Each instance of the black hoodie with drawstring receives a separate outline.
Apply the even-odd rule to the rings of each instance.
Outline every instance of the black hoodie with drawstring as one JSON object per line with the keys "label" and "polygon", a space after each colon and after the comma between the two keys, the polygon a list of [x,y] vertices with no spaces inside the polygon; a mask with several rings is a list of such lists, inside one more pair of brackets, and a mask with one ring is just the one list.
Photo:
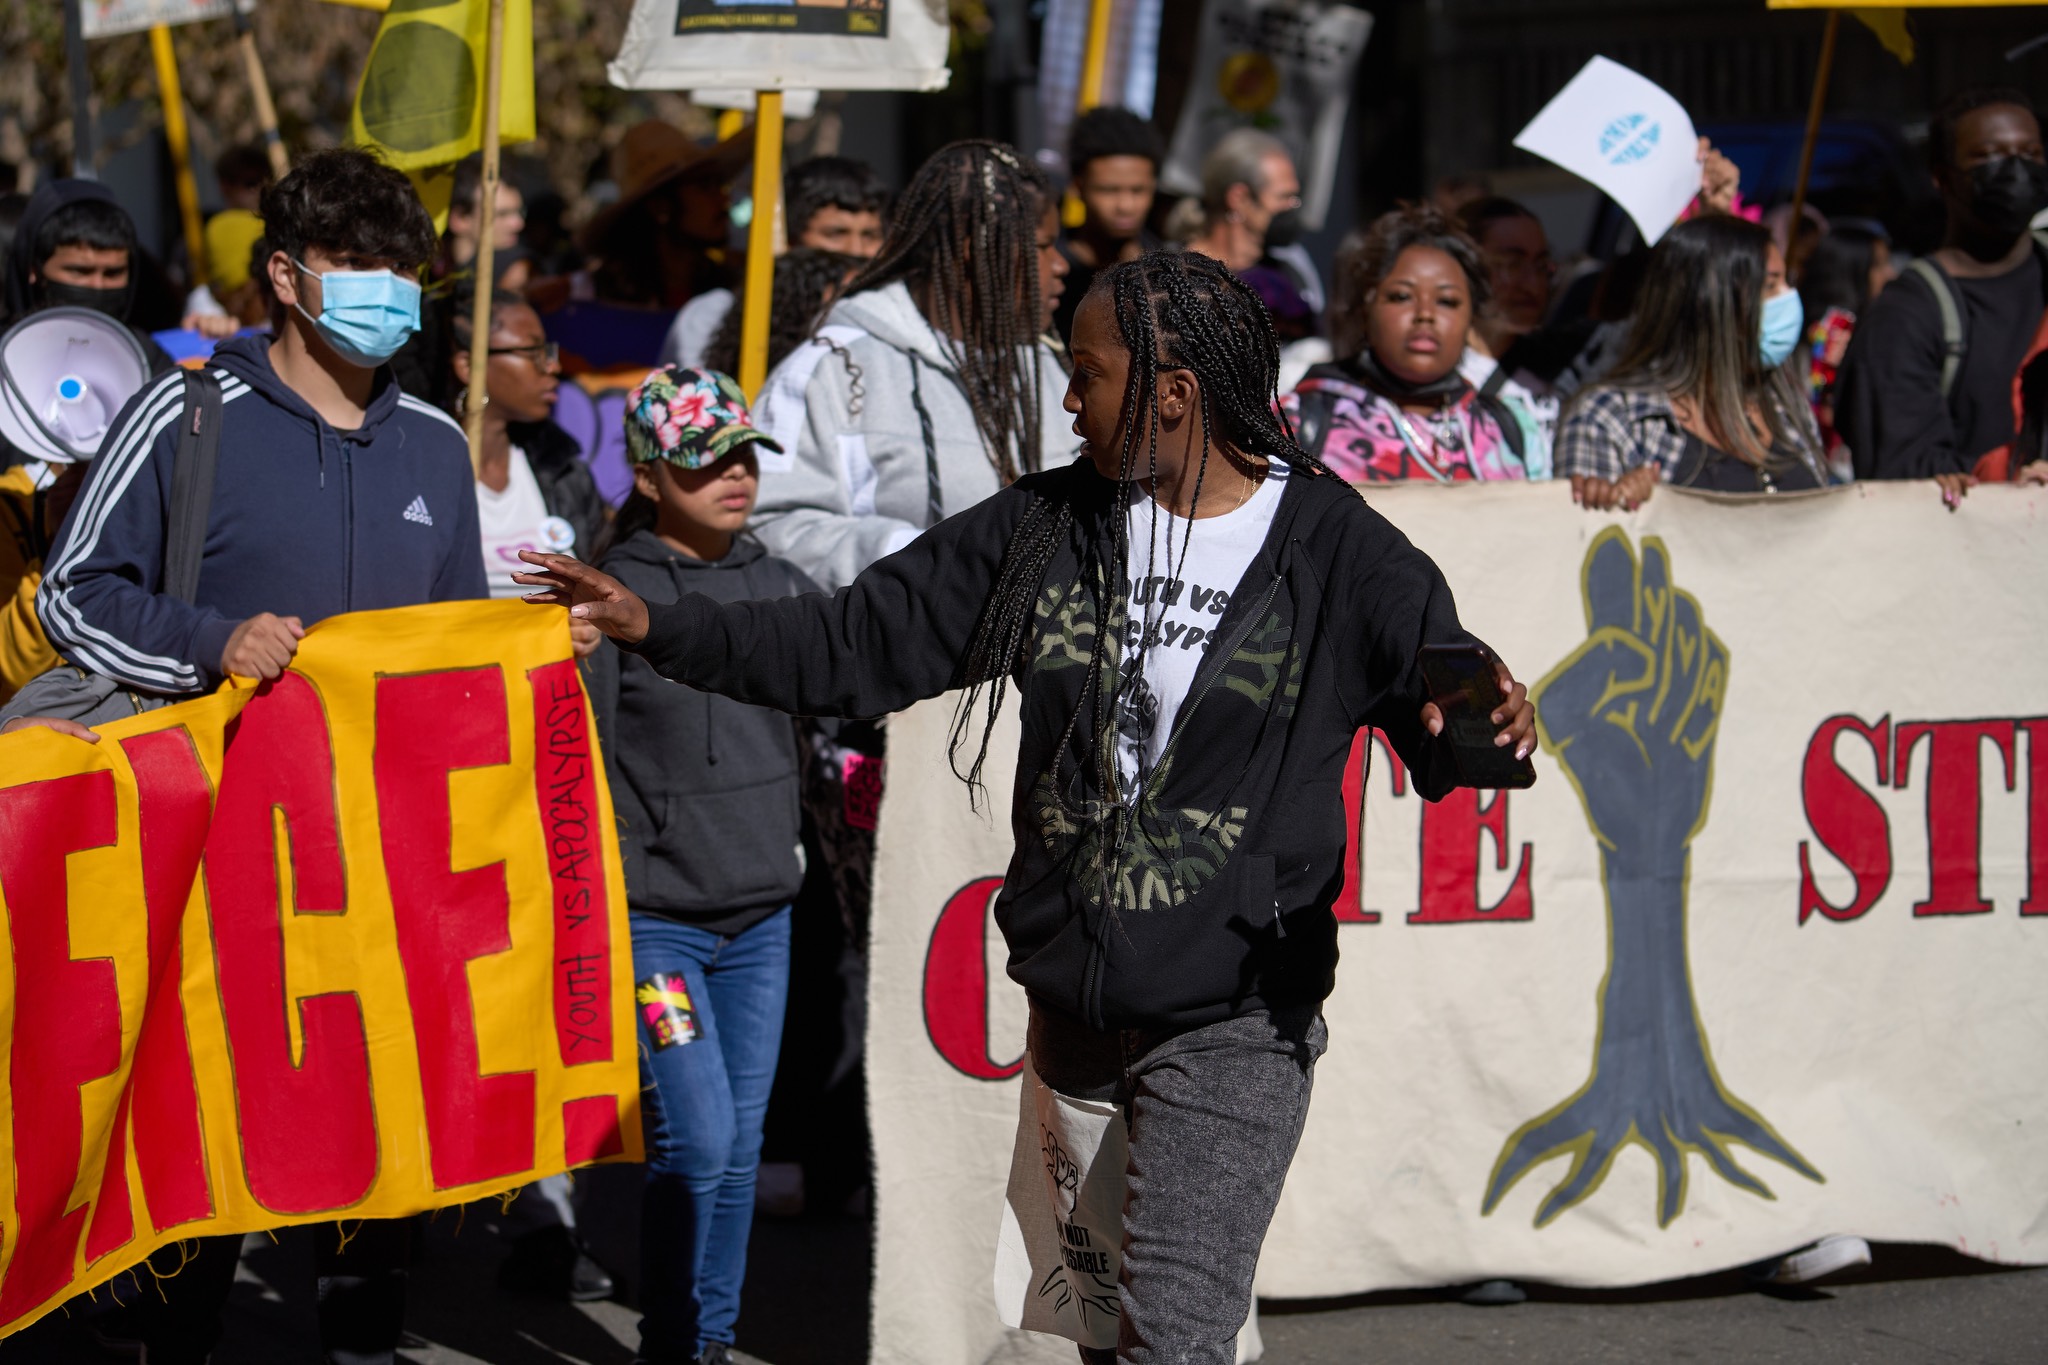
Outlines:
{"label": "black hoodie with drawstring", "polygon": [[[644,659],[622,653],[608,640],[589,662],[590,688],[617,816],[629,906],[726,934],[737,934],[790,902],[803,882],[796,732],[789,715],[678,685],[660,676]],[[674,551],[653,532],[642,529],[607,551],[599,566],[651,603],[673,602],[691,593],[725,604],[819,592],[810,578],[745,534],[736,538],[726,557],[702,561]]]}
{"label": "black hoodie with drawstring", "polygon": [[[1014,536],[1033,504],[1065,505],[1073,518],[1042,579],[1013,683],[1022,733],[1011,811],[1016,848],[993,912],[1009,946],[1008,972],[1036,1001],[1095,1027],[1192,1027],[1265,1008],[1320,1001],[1333,987],[1338,938],[1331,907],[1342,885],[1347,833],[1342,782],[1355,733],[1367,725],[1384,730],[1423,797],[1438,800],[1458,781],[1448,741],[1422,731],[1421,645],[1471,643],[1437,566],[1334,476],[1289,478],[1265,543],[1231,596],[1158,762],[1137,792],[1104,792],[1100,755],[1116,717],[1098,715],[1088,686],[1102,614],[1122,610],[1101,566],[1124,507],[1119,488],[1085,462],[1024,478],[875,563],[835,596],[737,602],[690,594],[668,605],[649,600],[649,633],[634,650],[662,676],[756,704],[813,716],[876,717],[954,687]],[[1123,621],[1113,618],[1105,667],[1116,669]],[[971,718],[965,763],[982,731],[979,715]]]}

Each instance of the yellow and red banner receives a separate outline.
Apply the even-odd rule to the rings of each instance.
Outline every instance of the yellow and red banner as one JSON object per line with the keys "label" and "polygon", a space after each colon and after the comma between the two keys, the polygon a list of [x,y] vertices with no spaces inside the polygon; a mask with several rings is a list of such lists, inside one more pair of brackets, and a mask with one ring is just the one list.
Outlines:
{"label": "yellow and red banner", "polygon": [[240,687],[101,727],[97,745],[39,728],[0,737],[0,1050],[0,1335],[14,1330],[173,1241],[313,1221],[401,1216],[476,1198],[596,1160],[640,1158],[629,948],[617,845],[594,727],[561,614],[504,602],[451,604],[337,617],[307,633],[293,669],[271,684]]}

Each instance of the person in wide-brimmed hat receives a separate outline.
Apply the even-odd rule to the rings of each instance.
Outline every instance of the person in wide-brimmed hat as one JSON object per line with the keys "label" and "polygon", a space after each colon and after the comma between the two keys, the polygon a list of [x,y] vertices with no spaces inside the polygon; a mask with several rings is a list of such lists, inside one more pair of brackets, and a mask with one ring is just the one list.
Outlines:
{"label": "person in wide-brimmed hat", "polygon": [[609,301],[675,309],[703,290],[725,284],[729,270],[708,255],[726,244],[729,231],[729,182],[747,163],[753,144],[752,126],[715,145],[698,143],[664,121],[646,120],[628,129],[611,155],[611,174],[619,197],[593,218],[581,234],[583,246],[601,261],[595,282],[599,296]]}

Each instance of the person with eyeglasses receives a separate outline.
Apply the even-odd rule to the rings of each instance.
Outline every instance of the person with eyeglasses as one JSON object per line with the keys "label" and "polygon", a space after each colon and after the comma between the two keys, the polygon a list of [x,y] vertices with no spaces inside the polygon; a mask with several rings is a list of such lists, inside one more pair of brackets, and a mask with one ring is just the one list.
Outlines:
{"label": "person with eyeglasses", "polygon": [[[557,345],[547,340],[538,312],[518,295],[500,290],[492,295],[482,446],[476,485],[483,562],[492,597],[512,597],[524,592],[509,577],[520,568],[519,550],[530,549],[588,557],[605,523],[605,505],[574,438],[551,421],[559,387],[560,361]],[[460,421],[470,380],[473,305],[469,297],[456,296],[449,327],[452,392],[449,407]]]}
{"label": "person with eyeglasses", "polygon": [[[1481,393],[1518,401],[1534,418],[1546,438],[1554,438],[1560,400],[1545,375],[1540,355],[1546,348],[1539,334],[1549,311],[1556,269],[1543,224],[1528,208],[1512,199],[1487,195],[1464,204],[1457,221],[1478,246],[1489,289],[1489,302],[1474,321],[1458,370]],[[1575,338],[1562,348],[1557,360],[1568,360],[1584,337]]]}

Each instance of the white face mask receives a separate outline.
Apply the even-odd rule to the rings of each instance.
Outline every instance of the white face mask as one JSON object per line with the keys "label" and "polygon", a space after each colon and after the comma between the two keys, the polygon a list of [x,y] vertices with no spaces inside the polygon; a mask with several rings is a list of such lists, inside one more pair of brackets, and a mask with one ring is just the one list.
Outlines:
{"label": "white face mask", "polygon": [[301,262],[293,261],[297,269],[322,281],[322,313],[316,318],[297,303],[297,309],[344,360],[364,368],[373,368],[390,359],[420,327],[421,285],[390,270],[315,272]]}
{"label": "white face mask", "polygon": [[1761,311],[1759,343],[1760,357],[1766,369],[1775,369],[1785,362],[1797,345],[1804,326],[1803,304],[1797,292],[1788,286],[1782,292],[1766,299]]}

